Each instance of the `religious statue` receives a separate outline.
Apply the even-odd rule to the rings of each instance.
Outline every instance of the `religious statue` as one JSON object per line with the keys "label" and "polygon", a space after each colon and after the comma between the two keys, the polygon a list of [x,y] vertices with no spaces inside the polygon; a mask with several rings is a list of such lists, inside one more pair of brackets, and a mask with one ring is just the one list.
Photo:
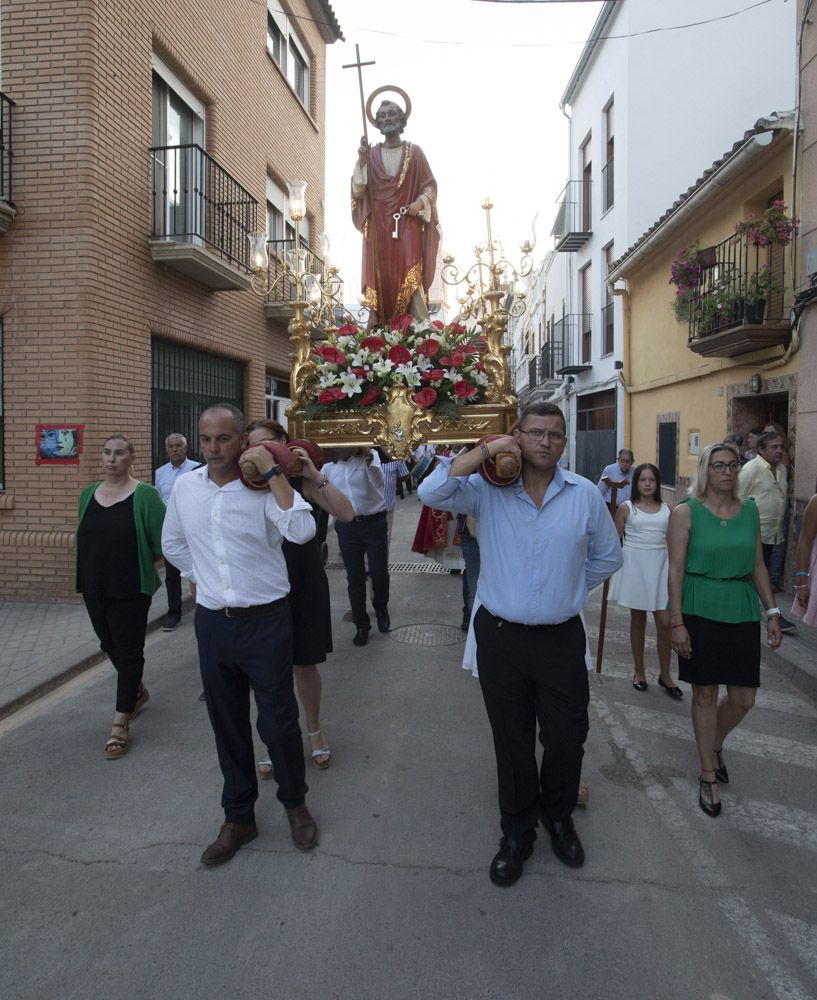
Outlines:
{"label": "religious statue", "polygon": [[[408,313],[420,320],[428,318],[427,293],[434,276],[440,239],[436,202],[437,185],[426,158],[419,146],[401,139],[411,108],[407,95],[397,87],[384,87],[370,95],[366,115],[384,137],[384,142],[370,146],[365,135],[362,139],[352,179],[352,215],[355,226],[363,235],[362,266],[362,304],[369,309],[369,328],[389,324],[395,317]],[[384,100],[372,119],[371,106],[373,98],[384,90],[399,92],[406,100],[406,111],[393,101]]]}

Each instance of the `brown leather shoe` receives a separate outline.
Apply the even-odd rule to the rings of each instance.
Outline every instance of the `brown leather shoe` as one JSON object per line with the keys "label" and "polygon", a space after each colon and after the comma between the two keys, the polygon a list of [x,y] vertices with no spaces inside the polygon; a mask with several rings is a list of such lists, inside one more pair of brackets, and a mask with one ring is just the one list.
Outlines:
{"label": "brown leather shoe", "polygon": [[300,850],[304,851],[313,849],[316,845],[318,840],[318,833],[316,824],[305,804],[285,810],[290,824],[293,843]]}
{"label": "brown leather shoe", "polygon": [[244,824],[226,822],[222,825],[217,839],[206,848],[201,857],[201,862],[205,865],[213,866],[227,862],[236,854],[240,847],[256,838],[258,834],[256,823]]}

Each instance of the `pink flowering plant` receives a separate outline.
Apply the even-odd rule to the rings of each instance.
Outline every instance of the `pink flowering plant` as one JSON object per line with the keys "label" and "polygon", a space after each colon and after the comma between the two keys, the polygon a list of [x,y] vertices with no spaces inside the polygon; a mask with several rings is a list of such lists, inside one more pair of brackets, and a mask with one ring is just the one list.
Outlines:
{"label": "pink flowering plant", "polygon": [[306,419],[316,419],[327,412],[357,410],[377,406],[385,401],[384,389],[393,386],[404,386],[410,388],[412,399],[418,406],[455,417],[459,407],[483,401],[488,380],[479,356],[486,346],[480,327],[467,328],[459,323],[444,324],[439,321],[418,321],[407,314],[394,320],[388,328],[364,330],[351,323],[339,328],[335,343],[315,345],[311,355],[317,370],[307,386]]}
{"label": "pink flowering plant", "polygon": [[788,214],[787,205],[781,200],[776,200],[765,211],[762,216],[736,223],[736,232],[740,235],[745,237],[749,243],[756,246],[789,245],[796,233],[799,221]]}
{"label": "pink flowering plant", "polygon": [[679,322],[687,321],[701,280],[703,269],[698,257],[700,248],[696,242],[680,250],[672,262],[669,283],[676,287],[676,297],[673,303],[674,312]]}

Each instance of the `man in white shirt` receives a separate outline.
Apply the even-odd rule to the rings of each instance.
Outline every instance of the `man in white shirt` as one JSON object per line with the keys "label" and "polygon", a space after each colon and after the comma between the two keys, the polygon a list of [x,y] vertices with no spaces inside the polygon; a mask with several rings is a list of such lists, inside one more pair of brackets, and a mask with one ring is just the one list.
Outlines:
{"label": "man in white shirt", "polygon": [[347,588],[356,630],[353,643],[359,647],[367,644],[371,623],[366,607],[366,562],[373,589],[373,601],[379,632],[386,633],[391,629],[388,608],[389,595],[387,507],[384,492],[384,480],[380,457],[370,448],[360,448],[353,453],[348,449],[338,449],[338,460],[325,464],[321,470],[329,481],[349,499],[355,512],[355,519],[348,523],[335,522],[340,550],[347,573]]}
{"label": "man in white shirt", "polygon": [[[154,478],[155,486],[166,507],[174,486],[179,476],[198,467],[197,463],[187,457],[188,443],[183,434],[173,432],[165,438],[165,451],[170,461],[157,469]],[[181,622],[182,610],[181,576],[178,569],[165,559],[165,579],[168,601],[168,613],[162,628],[163,632],[173,632]]]}
{"label": "man in white shirt", "polygon": [[202,864],[215,865],[230,860],[241,846],[258,836],[253,807],[258,795],[248,691],[253,688],[258,713],[257,732],[269,751],[280,799],[289,819],[293,841],[298,849],[309,850],[317,844],[317,828],[305,804],[305,762],[293,685],[291,618],[287,597],[290,588],[282,548],[283,537],[299,545],[314,537],[315,523],[308,504],[297,494],[263,445],[246,452],[267,481],[268,491],[251,491],[238,478],[238,459],[246,443],[243,414],[230,404],[218,404],[205,411],[199,420],[200,448],[207,465],[180,477],[170,497],[162,535],[163,552],[185,577],[196,582],[195,622],[204,692],[224,780],[222,801],[226,819],[216,840],[202,853]]}
{"label": "man in white shirt", "polygon": [[617,462],[607,466],[603,470],[597,486],[605,502],[609,505],[611,498],[611,484],[625,481],[626,485],[617,489],[616,502],[618,506],[630,499],[632,474],[634,458],[633,453],[630,449],[621,449],[618,454]]}

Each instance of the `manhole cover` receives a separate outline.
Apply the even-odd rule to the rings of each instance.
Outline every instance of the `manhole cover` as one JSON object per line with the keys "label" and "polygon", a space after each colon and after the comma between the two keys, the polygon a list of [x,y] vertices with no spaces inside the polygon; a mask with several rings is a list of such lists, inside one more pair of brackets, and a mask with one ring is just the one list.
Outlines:
{"label": "manhole cover", "polygon": [[[389,573],[413,573],[436,574],[449,574],[449,567],[443,566],[433,561],[425,562],[413,562],[391,563],[388,566]],[[344,570],[344,564],[340,559],[326,562],[325,569],[330,571],[335,570]]]}
{"label": "manhole cover", "polygon": [[430,623],[422,623],[403,626],[392,629],[389,634],[390,638],[398,642],[423,646],[438,646],[453,645],[464,642],[465,636],[458,626]]}

